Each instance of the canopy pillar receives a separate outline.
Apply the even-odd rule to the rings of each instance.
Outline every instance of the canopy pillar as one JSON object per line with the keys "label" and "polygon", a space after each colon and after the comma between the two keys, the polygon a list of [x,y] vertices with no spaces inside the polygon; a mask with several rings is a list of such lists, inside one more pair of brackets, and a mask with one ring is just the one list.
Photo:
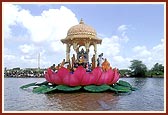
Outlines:
{"label": "canopy pillar", "polygon": [[89,54],[90,42],[85,42],[85,47],[86,51],[88,54],[88,59],[87,59],[89,62]]}
{"label": "canopy pillar", "polygon": [[66,44],[66,62],[69,62],[70,58],[70,47],[71,45],[70,44]]}
{"label": "canopy pillar", "polygon": [[73,43],[73,48],[77,55],[78,51],[79,47],[78,48],[78,43],[76,42]]}
{"label": "canopy pillar", "polygon": [[95,65],[97,65],[97,44],[94,44],[94,48],[95,58]]}

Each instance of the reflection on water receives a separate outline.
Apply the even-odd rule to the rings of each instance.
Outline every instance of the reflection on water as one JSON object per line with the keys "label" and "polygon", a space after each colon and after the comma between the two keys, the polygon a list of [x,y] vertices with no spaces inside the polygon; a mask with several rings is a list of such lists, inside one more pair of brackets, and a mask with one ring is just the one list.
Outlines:
{"label": "reflection on water", "polygon": [[112,106],[110,104],[116,105],[114,104],[117,103],[118,96],[116,97],[114,97],[112,93],[85,93],[79,92],[81,93],[65,93],[51,94],[45,95],[47,98],[49,102],[53,107],[58,106],[59,106],[59,109],[63,111],[83,111],[88,110],[86,111],[107,110],[111,110],[112,108]]}
{"label": "reflection on water", "polygon": [[134,92],[133,92],[129,95],[115,95],[115,94],[111,92],[97,93],[77,92],[71,93],[63,93],[59,92],[50,94],[33,94],[31,88],[24,90],[19,89],[19,87],[25,84],[35,82],[42,82],[46,79],[40,78],[5,78],[4,81],[4,110],[7,111],[163,111],[164,109],[164,79],[162,78],[121,78],[126,81],[127,81],[133,85],[134,86],[138,88],[138,90]]}

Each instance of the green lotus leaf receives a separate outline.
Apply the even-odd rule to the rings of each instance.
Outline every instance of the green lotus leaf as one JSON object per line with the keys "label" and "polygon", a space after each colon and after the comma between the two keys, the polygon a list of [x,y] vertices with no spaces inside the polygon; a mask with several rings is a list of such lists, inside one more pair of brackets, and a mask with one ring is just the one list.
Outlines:
{"label": "green lotus leaf", "polygon": [[48,88],[48,86],[42,85],[43,86],[36,87],[33,89],[33,93],[41,93]]}
{"label": "green lotus leaf", "polygon": [[94,85],[84,86],[84,89],[91,92],[102,92],[107,90],[110,89],[110,86],[108,85],[103,84],[105,85],[99,85],[101,86]]}
{"label": "green lotus leaf", "polygon": [[57,89],[56,85],[55,87],[48,87],[46,90],[42,90],[42,93],[48,93]]}
{"label": "green lotus leaf", "polygon": [[20,87],[22,89],[27,88],[32,86],[36,86],[36,83],[38,82],[34,82],[34,83],[27,84]]}
{"label": "green lotus leaf", "polygon": [[118,91],[118,92],[123,93],[131,92],[131,91],[130,87],[126,87],[115,84],[112,86],[112,87]]}
{"label": "green lotus leaf", "polygon": [[130,87],[131,88],[132,87],[131,84],[125,81],[121,80],[118,81],[120,82],[117,82],[118,85],[126,87]]}
{"label": "green lotus leaf", "polygon": [[49,86],[51,87],[44,85],[37,87],[33,89],[33,93],[48,93],[57,89],[56,86]]}
{"label": "green lotus leaf", "polygon": [[48,85],[49,82],[47,81],[45,81],[41,83],[40,83],[35,84],[39,86],[44,85]]}
{"label": "green lotus leaf", "polygon": [[75,91],[80,89],[82,87],[80,86],[71,86],[63,85],[59,85],[55,87],[57,88],[57,89],[61,91],[67,91],[67,92],[71,91]]}
{"label": "green lotus leaf", "polygon": [[118,93],[118,90],[112,87],[110,87],[110,91],[111,90],[115,92]]}

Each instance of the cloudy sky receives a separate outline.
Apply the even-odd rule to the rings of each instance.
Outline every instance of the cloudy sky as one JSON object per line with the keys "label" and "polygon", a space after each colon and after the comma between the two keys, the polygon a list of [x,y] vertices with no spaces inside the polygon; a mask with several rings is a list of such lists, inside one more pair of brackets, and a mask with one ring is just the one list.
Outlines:
{"label": "cloudy sky", "polygon": [[[164,47],[165,41],[164,34],[164,5],[162,4],[103,4],[71,4],[60,4],[56,3],[48,4],[39,4],[41,3],[35,4],[28,3],[26,4],[16,4],[3,3],[3,47],[4,47],[3,51],[4,67],[10,68],[19,67],[23,68],[38,67],[38,55],[40,54],[40,68],[46,68],[53,64],[53,63],[57,64],[61,62],[66,56],[65,49],[67,48],[59,40],[66,37],[68,29],[73,26],[79,23],[82,17],[85,23],[86,24],[92,26],[97,32],[97,36],[102,39],[102,44],[98,46],[98,54],[103,52],[105,57],[110,63],[112,67],[116,67],[120,69],[129,68],[131,60],[136,59],[140,60],[150,69],[155,63],[159,63],[164,64]],[[90,56],[94,55],[93,54],[93,47],[91,47],[90,52]],[[71,51],[71,55],[74,53],[73,48]]]}

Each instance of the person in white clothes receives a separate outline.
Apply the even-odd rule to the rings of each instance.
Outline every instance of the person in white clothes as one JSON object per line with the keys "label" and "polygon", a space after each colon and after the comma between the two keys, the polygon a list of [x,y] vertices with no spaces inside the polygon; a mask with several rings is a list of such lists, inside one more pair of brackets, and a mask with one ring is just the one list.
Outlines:
{"label": "person in white clothes", "polygon": [[98,57],[97,62],[97,66],[101,66],[102,63],[104,59],[103,57],[103,53],[101,53]]}

